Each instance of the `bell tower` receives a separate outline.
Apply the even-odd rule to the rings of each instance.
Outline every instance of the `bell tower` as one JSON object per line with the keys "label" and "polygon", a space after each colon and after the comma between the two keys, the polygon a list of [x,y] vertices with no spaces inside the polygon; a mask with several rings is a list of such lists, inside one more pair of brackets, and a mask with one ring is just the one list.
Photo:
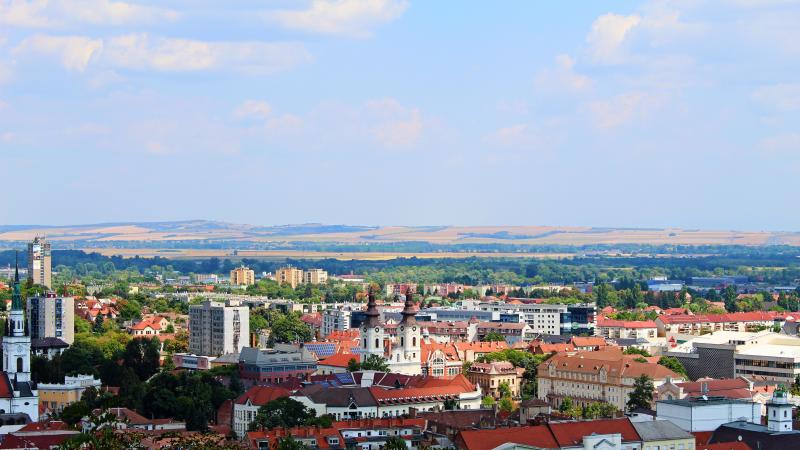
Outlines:
{"label": "bell tower", "polygon": [[793,427],[793,420],[792,413],[793,405],[788,402],[788,394],[784,385],[780,385],[774,392],[771,400],[766,403],[767,409],[768,427],[769,431],[778,432],[792,431]]}
{"label": "bell tower", "polygon": [[26,322],[20,287],[18,264],[17,259],[12,294],[12,303],[6,324],[3,340],[3,370],[12,382],[30,382],[30,352],[31,344]]}
{"label": "bell tower", "polygon": [[367,318],[361,326],[361,362],[365,360],[371,355],[377,355],[384,358],[384,329],[380,319],[380,313],[377,308],[374,292],[370,289],[368,295],[368,303],[366,313]]}

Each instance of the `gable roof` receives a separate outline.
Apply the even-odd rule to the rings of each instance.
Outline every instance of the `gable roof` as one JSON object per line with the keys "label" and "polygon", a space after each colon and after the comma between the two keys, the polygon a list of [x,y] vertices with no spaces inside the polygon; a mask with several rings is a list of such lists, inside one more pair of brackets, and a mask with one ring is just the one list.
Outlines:
{"label": "gable roof", "polygon": [[623,441],[640,441],[642,440],[636,429],[628,418],[620,419],[608,419],[576,422],[554,423],[548,424],[557,443],[557,447],[566,447],[578,445],[583,442],[583,437],[599,433],[603,434],[616,433],[621,434]]}
{"label": "gable roof", "polygon": [[235,400],[237,404],[245,404],[249,401],[252,405],[262,406],[270,401],[289,396],[290,392],[286,389],[282,387],[268,386],[253,386]]}
{"label": "gable roof", "polygon": [[341,367],[345,368],[348,367],[350,361],[354,360],[358,361],[358,355],[352,354],[339,353],[330,356],[318,362],[318,366],[324,366]]}
{"label": "gable roof", "polygon": [[548,427],[540,425],[541,426],[531,426],[517,427],[513,429],[513,433],[508,429],[502,428],[478,430],[462,430],[459,434],[458,439],[464,449],[469,450],[492,450],[501,445],[511,442],[518,444],[533,446],[548,449],[559,448],[560,446]]}

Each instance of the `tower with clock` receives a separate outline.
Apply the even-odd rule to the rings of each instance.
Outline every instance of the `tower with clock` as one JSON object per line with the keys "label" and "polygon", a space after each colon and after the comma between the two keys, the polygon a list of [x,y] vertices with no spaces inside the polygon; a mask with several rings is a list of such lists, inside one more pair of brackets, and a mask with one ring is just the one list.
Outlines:
{"label": "tower with clock", "polygon": [[38,393],[35,383],[31,382],[30,363],[31,341],[25,316],[20,287],[18,263],[17,262],[12,293],[12,303],[6,324],[2,340],[3,362],[3,370],[0,382],[0,413],[26,413],[34,423],[38,420]]}

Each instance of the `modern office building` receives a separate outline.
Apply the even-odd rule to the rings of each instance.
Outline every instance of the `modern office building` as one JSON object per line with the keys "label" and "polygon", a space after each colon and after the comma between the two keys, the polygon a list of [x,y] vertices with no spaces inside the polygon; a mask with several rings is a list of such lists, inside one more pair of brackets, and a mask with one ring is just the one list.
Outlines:
{"label": "modern office building", "polygon": [[311,352],[306,349],[287,344],[277,344],[271,349],[263,350],[251,347],[244,347],[241,351],[239,358],[239,374],[242,379],[253,380],[263,383],[280,383],[293,378],[307,380],[317,369],[317,359]]}
{"label": "modern office building", "polygon": [[245,266],[241,266],[230,271],[230,284],[238,286],[249,286],[255,284],[255,278],[254,271]]}
{"label": "modern office building", "polygon": [[59,297],[52,293],[39,297],[30,297],[27,302],[27,312],[30,330],[31,339],[58,338],[70,345],[74,342],[74,299],[70,297]]}
{"label": "modern office building", "polygon": [[289,284],[292,288],[296,288],[299,285],[303,283],[304,278],[304,274],[302,270],[292,267],[285,267],[276,271],[275,276],[275,281],[281,284]]}
{"label": "modern office building", "polygon": [[230,302],[226,303],[211,301],[207,301],[199,305],[191,305],[189,311],[189,349],[192,354],[204,356],[217,356],[228,353],[237,353],[248,344],[249,332],[249,309],[245,306],[239,306],[238,302]]}
{"label": "modern office building", "polygon": [[28,244],[28,277],[36,284],[52,288],[51,271],[51,247],[50,243],[46,242],[45,238],[36,236],[33,241]]}

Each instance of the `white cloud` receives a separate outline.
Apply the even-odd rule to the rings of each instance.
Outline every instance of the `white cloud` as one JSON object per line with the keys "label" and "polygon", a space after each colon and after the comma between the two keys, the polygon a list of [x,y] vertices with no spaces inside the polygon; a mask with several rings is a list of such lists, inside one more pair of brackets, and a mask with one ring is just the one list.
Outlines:
{"label": "white cloud", "polygon": [[255,100],[247,100],[238,106],[234,112],[234,115],[238,118],[242,119],[249,118],[254,118],[265,119],[272,113],[272,107],[267,102]]}
{"label": "white cloud", "polygon": [[25,39],[12,51],[16,55],[41,54],[53,56],[57,58],[66,69],[83,72],[87,67],[92,59],[102,50],[103,46],[102,40],[79,36],[52,36],[38,34]]}
{"label": "white cloud", "polygon": [[589,46],[589,52],[592,58],[596,62],[606,64],[618,64],[624,62],[627,58],[625,46],[626,39],[634,28],[639,25],[642,19],[639,15],[635,14],[627,16],[612,13],[608,13],[599,17],[593,22],[591,30],[587,37],[587,42]]}
{"label": "white cloud", "polygon": [[304,120],[296,115],[287,113],[271,118],[267,122],[267,129],[273,132],[284,133],[296,133],[303,129],[304,125]]}
{"label": "white cloud", "polygon": [[267,17],[285,27],[308,32],[363,38],[371,35],[371,30],[377,25],[394,20],[403,14],[409,4],[407,0],[313,0],[307,9],[297,10],[281,10],[268,13]]}
{"label": "white cloud", "polygon": [[556,56],[556,69],[545,69],[538,74],[535,81],[535,85],[538,90],[545,92],[553,91],[557,92],[578,93],[588,91],[593,87],[594,83],[592,79],[585,75],[579,74],[574,71],[575,59],[568,55],[564,54]]}
{"label": "white cloud", "polygon": [[644,118],[661,106],[663,99],[658,96],[641,92],[630,92],[615,96],[605,100],[600,100],[589,103],[588,107],[594,126],[601,129],[609,129],[618,127],[632,122],[637,119]]}
{"label": "white cloud", "polygon": [[783,83],[759,87],[753,92],[752,97],[754,100],[768,107],[784,111],[789,111],[800,110],[800,83]]}
{"label": "white cloud", "polygon": [[311,61],[311,55],[302,45],[290,43],[242,42],[208,42],[193,40],[165,38],[151,38],[147,33],[113,37],[103,40],[77,36],[60,36],[38,35],[24,39],[14,51],[16,55],[43,54],[57,56],[66,69],[83,71],[90,65],[96,65],[101,68],[111,69],[171,71],[233,70],[246,73],[265,74],[287,69]]}
{"label": "white cloud", "polygon": [[178,13],[172,10],[158,7],[139,5],[129,2],[105,0],[9,0],[0,2],[0,24],[18,27],[51,28],[63,28],[81,24],[104,25],[118,25],[139,23],[153,23],[169,21],[175,21],[178,17]]}

